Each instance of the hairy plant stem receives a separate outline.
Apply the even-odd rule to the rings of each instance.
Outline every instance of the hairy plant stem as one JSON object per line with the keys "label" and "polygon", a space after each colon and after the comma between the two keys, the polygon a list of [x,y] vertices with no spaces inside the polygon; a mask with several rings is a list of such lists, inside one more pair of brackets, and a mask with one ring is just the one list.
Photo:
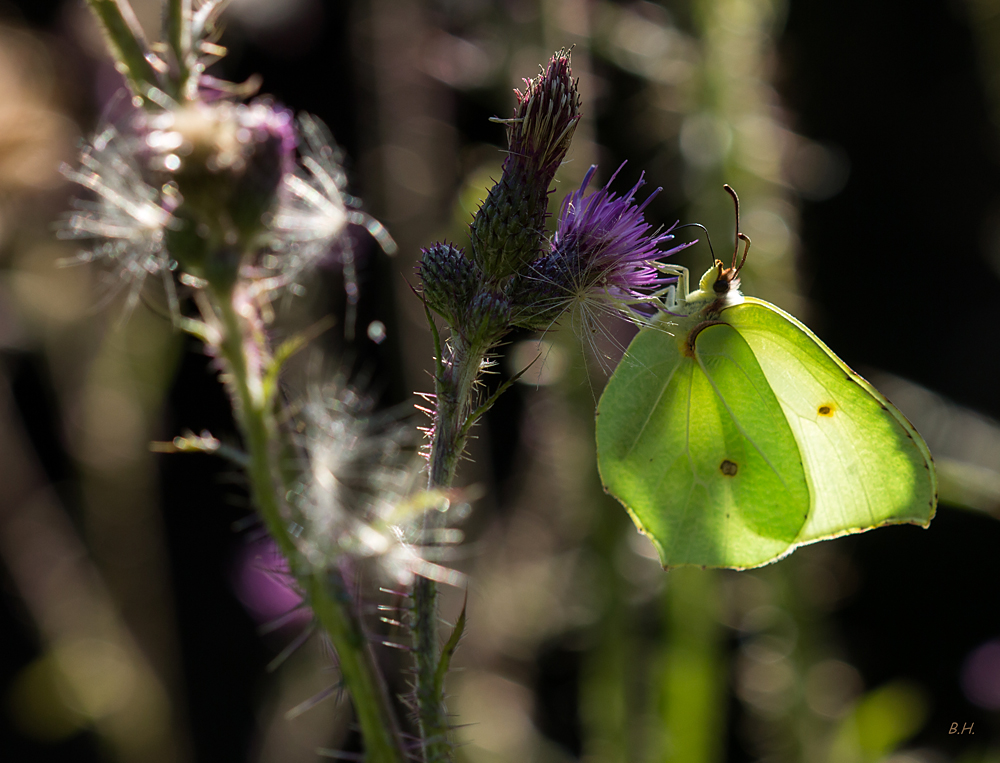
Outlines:
{"label": "hairy plant stem", "polygon": [[371,646],[361,628],[359,619],[355,613],[350,593],[344,587],[344,580],[337,570],[324,573],[314,573],[308,580],[307,595],[315,616],[335,645],[340,673],[352,699],[365,742],[366,760],[372,763],[403,763],[405,756],[401,749],[399,731],[396,725],[387,688],[376,668]]}
{"label": "hairy plant stem", "polygon": [[[450,488],[467,439],[466,423],[471,412],[473,387],[490,344],[468,345],[458,336],[453,336],[451,345],[439,361],[435,382],[436,401],[429,464],[428,489]],[[435,581],[420,576],[414,586],[413,640],[416,662],[416,693],[418,714],[425,763],[447,763],[453,759],[452,748],[448,738],[449,725],[441,684],[434,679],[441,656],[441,648],[438,634],[437,585]],[[432,512],[425,517],[425,531],[434,530],[435,517]]]}
{"label": "hairy plant stem", "polygon": [[[242,315],[234,291],[212,290],[210,299],[202,301],[202,311],[211,310],[214,321],[220,323],[221,339],[216,346],[225,362],[228,374],[227,387],[232,397],[237,422],[242,432],[249,459],[247,470],[254,502],[264,523],[296,577],[317,619],[329,636],[336,652],[344,684],[351,697],[366,747],[366,760],[370,763],[403,763],[405,757],[390,699],[381,679],[376,662],[367,642],[358,616],[345,589],[343,578],[337,569],[312,570],[305,567],[289,528],[290,518],[282,497],[285,491],[279,468],[279,456],[282,440],[275,416],[273,390],[269,390],[266,380],[270,358],[266,337],[250,315]],[[244,302],[243,311],[257,309]]]}

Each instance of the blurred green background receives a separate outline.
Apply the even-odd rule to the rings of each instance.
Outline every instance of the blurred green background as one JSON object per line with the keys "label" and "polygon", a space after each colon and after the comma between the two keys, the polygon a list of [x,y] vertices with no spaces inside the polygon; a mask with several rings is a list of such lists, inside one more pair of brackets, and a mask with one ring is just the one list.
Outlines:
{"label": "blurred green background", "polygon": [[[930,529],[894,527],[801,549],[783,562],[753,572],[662,571],[621,508],[602,493],[593,465],[592,409],[632,330],[611,320],[582,343],[570,322],[543,337],[543,361],[491,411],[458,482],[484,488],[464,526],[466,541],[445,562],[469,574],[469,626],[449,685],[462,761],[911,763],[1000,761],[1000,269],[1000,2],[993,0],[675,0],[660,3],[601,0],[232,0],[218,76],[238,81],[260,72],[265,94],[324,118],[344,149],[351,188],[401,245],[391,260],[358,232],[359,326],[385,324],[386,341],[325,336],[329,367],[352,367],[385,406],[408,405],[414,391],[429,391],[432,346],[420,304],[409,289],[420,248],[442,238],[465,244],[467,224],[503,161],[504,129],[488,119],[511,114],[515,88],[558,48],[572,45],[585,115],[553,193],[553,208],[595,162],[603,182],[626,159],[615,188],[628,190],[641,173],[662,192],[646,211],[652,223],[702,222],[722,256],[735,230],[725,181],[741,195],[743,230],[754,240],[743,287],[797,315],[898,405],[927,439],[942,474],[942,506]],[[156,288],[126,322],[97,269],[56,267],[76,250],[52,232],[73,191],[57,172],[80,136],[95,129],[121,84],[82,1],[0,2],[0,732],[2,761],[309,761],[318,747],[359,750],[346,701],[334,698],[288,720],[286,714],[335,681],[330,655],[310,641],[273,672],[266,668],[295,639],[302,622],[265,627],[289,602],[270,584],[241,478],[226,463],[204,456],[154,455],[147,442],[205,429],[232,443],[233,427],[215,371],[194,343],[172,333]],[[274,332],[344,310],[343,281],[332,260]],[[539,336],[513,335],[489,383],[495,386],[537,355]],[[159,2],[133,3],[150,37],[157,37]],[[679,260],[700,275],[711,257],[702,243]],[[447,591],[444,616],[456,617],[465,592]],[[384,650],[390,673],[405,665],[404,653]]]}

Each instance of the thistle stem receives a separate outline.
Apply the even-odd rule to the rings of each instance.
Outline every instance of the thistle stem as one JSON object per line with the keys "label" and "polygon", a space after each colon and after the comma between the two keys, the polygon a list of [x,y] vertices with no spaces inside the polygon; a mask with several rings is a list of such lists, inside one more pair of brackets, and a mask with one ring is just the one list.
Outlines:
{"label": "thistle stem", "polygon": [[328,573],[316,573],[309,578],[307,591],[310,604],[317,619],[329,635],[335,646],[341,677],[350,694],[365,742],[366,760],[372,763],[403,763],[404,759],[387,689],[374,667],[375,663],[371,650],[339,573],[332,571]]}
{"label": "thistle stem", "polygon": [[186,99],[190,74],[189,66],[192,46],[191,21],[192,10],[190,0],[168,0],[165,23],[167,40],[173,53],[177,69],[176,96],[180,99]]}
{"label": "thistle stem", "polygon": [[270,402],[263,393],[262,369],[252,367],[247,361],[245,342],[250,340],[257,350],[264,350],[250,335],[254,332],[247,321],[240,316],[232,303],[232,294],[215,292],[211,301],[222,324],[222,339],[218,346],[230,376],[228,385],[237,422],[243,435],[250,462],[247,471],[255,504],[267,529],[283,555],[292,563],[296,558],[297,550],[288,528],[288,517],[283,517],[279,473],[276,462],[278,443],[277,427]]}
{"label": "thistle stem", "polygon": [[[454,336],[452,345],[439,365],[435,382],[436,402],[429,465],[428,489],[450,488],[467,439],[465,424],[471,410],[473,385],[480,371],[488,346],[467,347],[460,337]],[[448,719],[442,691],[435,678],[441,654],[438,632],[437,587],[435,581],[422,577],[417,579],[414,588],[413,642],[416,659],[416,690],[418,714],[425,763],[448,763],[453,759],[451,746],[448,739]],[[431,513],[425,517],[425,530],[432,530],[435,517]]]}
{"label": "thistle stem", "polygon": [[265,336],[250,317],[242,315],[234,302],[234,292],[219,289],[211,291],[210,298],[201,300],[202,312],[213,311],[204,318],[219,321],[221,337],[217,349],[225,362],[228,375],[227,386],[249,458],[247,470],[254,502],[265,525],[306,595],[316,618],[328,634],[336,652],[344,684],[351,697],[366,747],[366,760],[372,763],[403,763],[405,757],[390,699],[380,677],[375,659],[369,648],[358,616],[351,605],[341,574],[335,569],[307,572],[289,529],[290,519],[282,497],[285,492],[279,468],[281,438],[274,411],[274,402],[265,382],[270,357]]}
{"label": "thistle stem", "polygon": [[116,62],[116,67],[123,65],[131,90],[145,99],[150,89],[159,86],[156,73],[148,58],[149,48],[142,30],[128,0],[86,0],[102,27],[106,40]]}

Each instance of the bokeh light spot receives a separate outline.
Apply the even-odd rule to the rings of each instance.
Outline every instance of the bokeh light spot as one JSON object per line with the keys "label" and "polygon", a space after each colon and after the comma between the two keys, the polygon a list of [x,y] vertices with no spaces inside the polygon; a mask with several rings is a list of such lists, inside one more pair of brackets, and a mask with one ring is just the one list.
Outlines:
{"label": "bokeh light spot", "polygon": [[1000,710],[1000,640],[994,640],[982,644],[967,656],[961,671],[961,685],[968,700],[974,704],[990,710]]}

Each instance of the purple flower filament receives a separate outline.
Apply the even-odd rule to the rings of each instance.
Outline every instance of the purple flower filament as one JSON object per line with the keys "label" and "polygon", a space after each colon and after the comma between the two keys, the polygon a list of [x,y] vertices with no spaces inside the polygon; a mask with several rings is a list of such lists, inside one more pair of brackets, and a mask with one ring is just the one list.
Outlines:
{"label": "purple flower filament", "polygon": [[653,226],[644,220],[643,211],[662,189],[658,188],[640,204],[635,204],[635,194],[645,182],[643,176],[624,196],[618,197],[609,189],[623,166],[623,162],[603,188],[588,195],[584,194],[598,167],[592,165],[579,188],[563,200],[552,250],[572,289],[574,300],[600,300],[630,314],[643,314],[635,306],[649,303],[663,294],[668,286],[676,281],[676,275],[663,271],[657,260],[671,255],[691,245],[686,243],[665,251],[659,246],[673,239],[672,228],[650,232]]}

